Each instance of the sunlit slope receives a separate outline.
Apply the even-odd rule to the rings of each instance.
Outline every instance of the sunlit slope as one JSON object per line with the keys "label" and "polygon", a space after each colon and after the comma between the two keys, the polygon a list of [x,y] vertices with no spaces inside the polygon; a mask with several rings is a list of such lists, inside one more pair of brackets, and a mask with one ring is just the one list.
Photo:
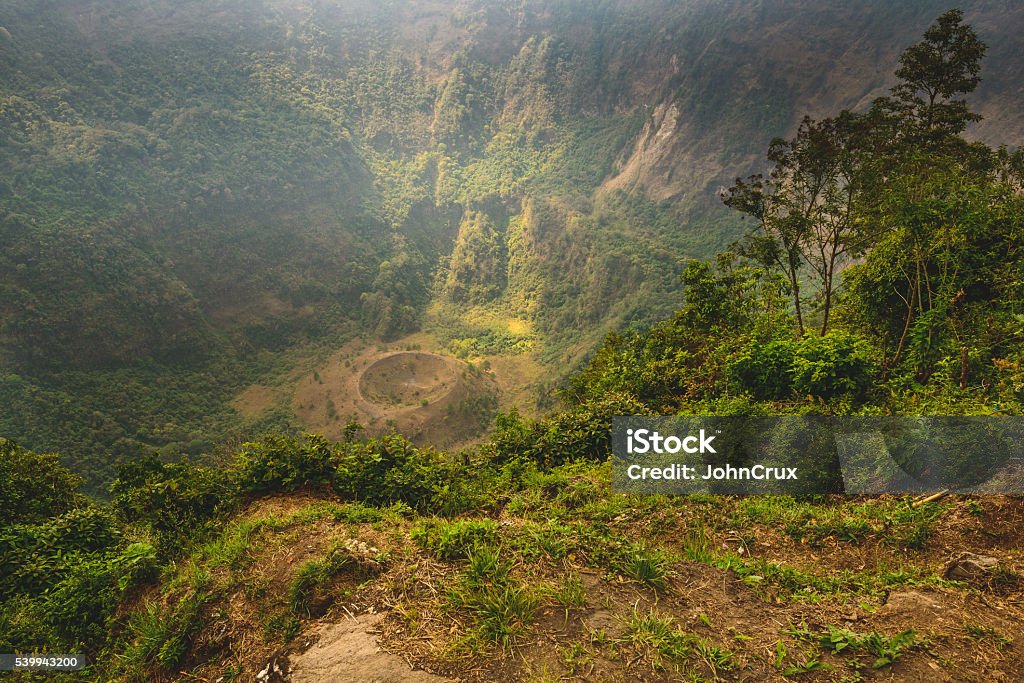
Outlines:
{"label": "sunlit slope", "polygon": [[[682,263],[719,252],[746,229],[716,196],[737,177],[761,169],[761,156],[771,137],[792,133],[799,116],[865,106],[888,87],[898,54],[946,7],[942,2],[742,5],[712,2],[540,1],[261,3],[220,0],[169,2],[5,0],[0,11],[0,396],[0,432],[39,450],[58,450],[89,466],[142,451],[201,454],[230,434],[253,431],[228,405],[233,397],[294,361],[288,354],[311,347],[336,349],[356,335],[391,341],[423,327],[455,355],[497,357],[533,354],[549,368],[547,383],[556,383],[593,350],[608,330],[658,320],[679,306]],[[990,143],[1018,143],[1021,58],[1012,40],[1024,27],[1024,9],[967,2],[964,15],[991,47],[972,107],[987,117],[970,132]],[[267,417],[277,429],[297,428],[294,414]]]}
{"label": "sunlit slope", "polygon": [[[757,9],[705,3],[398,3],[327,4],[200,2],[150,4],[98,1],[54,5],[9,1],[0,46],[3,69],[2,199],[5,279],[2,344],[7,358],[93,365],[182,351],[211,336],[206,324],[323,321],[303,308],[345,302],[347,317],[358,319],[364,291],[411,309],[373,328],[385,335],[414,327],[439,270],[443,300],[498,301],[538,321],[559,350],[574,342],[556,329],[600,327],[661,310],[635,294],[669,293],[675,285],[661,273],[681,258],[709,254],[739,234],[736,222],[717,204],[716,189],[751,169],[770,137],[790,131],[798,114],[866,104],[885,89],[900,46],[930,21],[942,3],[850,8],[763,6]],[[987,118],[976,130],[990,142],[1014,142],[1013,61],[1008,38],[1021,23],[1020,11],[980,7],[966,13],[993,47],[977,108]],[[483,236],[459,227],[482,219]],[[574,287],[555,276],[569,269]],[[288,343],[255,335],[257,344]],[[609,270],[627,275],[609,282]]]}

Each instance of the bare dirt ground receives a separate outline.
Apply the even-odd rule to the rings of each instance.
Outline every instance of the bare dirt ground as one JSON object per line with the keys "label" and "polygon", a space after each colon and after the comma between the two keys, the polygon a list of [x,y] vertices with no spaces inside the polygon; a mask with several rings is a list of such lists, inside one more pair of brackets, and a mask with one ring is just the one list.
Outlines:
{"label": "bare dirt ground", "polygon": [[[408,588],[383,598],[380,608],[393,607],[381,627],[387,648],[404,650],[420,666],[466,682],[509,681],[831,681],[847,683],[862,681],[1000,681],[1024,681],[1024,594],[1018,577],[999,585],[983,582],[939,586],[924,578],[878,593],[851,591],[800,597],[758,576],[745,580],[733,571],[702,562],[684,561],[674,566],[667,590],[655,590],[599,566],[582,552],[527,568],[530,586],[554,585],[569,574],[583,578],[587,600],[579,607],[547,605],[538,612],[530,635],[517,647],[482,658],[460,647],[451,632],[462,632],[468,624],[435,598],[452,580],[441,565],[418,563],[415,578],[403,577],[396,584]],[[780,567],[806,567],[808,576],[843,580],[858,568],[867,574],[905,571],[940,574],[955,547],[997,557],[1008,576],[1019,577],[1024,567],[1022,555],[1024,500],[994,497],[985,500],[983,514],[971,513],[965,504],[950,505],[925,548],[914,550],[872,542],[851,544],[832,537],[814,545],[781,536],[768,524],[750,526],[749,536],[765,541],[750,544],[743,554],[750,560],[774,561]],[[636,616],[650,614],[668,620],[683,632],[731,654],[727,669],[712,667],[698,656],[677,666],[659,654],[660,643],[638,641],[629,629]],[[913,630],[919,643],[891,665],[875,667],[876,657],[863,650],[833,653],[822,647],[820,638],[831,629],[890,636]],[[651,538],[653,532],[644,519],[624,519],[612,523],[625,535]],[[733,533],[723,530],[711,536],[711,545],[724,551],[735,546]],[[657,542],[671,548],[682,533],[671,531]],[[507,538],[519,534],[521,520],[508,520]],[[677,523],[682,530],[692,521],[681,515]]]}
{"label": "bare dirt ground", "polygon": [[[497,543],[511,566],[511,581],[538,596],[539,602],[514,644],[504,646],[478,640],[479,618],[452,597],[464,590],[467,560],[442,561],[410,537],[422,518],[399,512],[367,512],[323,493],[308,492],[255,499],[211,546],[181,566],[186,577],[208,571],[207,590],[213,598],[186,662],[190,680],[216,681],[226,671],[234,671],[231,680],[263,683],[287,681],[407,682],[580,681],[803,681],[855,683],[862,681],[960,681],[1009,683],[1024,680],[1024,500],[1009,497],[951,498],[933,510],[928,538],[916,548],[893,540],[914,526],[899,520],[853,541],[832,533],[812,540],[784,531],[762,508],[763,521],[749,518],[751,499],[678,500],[659,503],[598,498],[589,507],[567,508],[524,491],[524,499],[470,518],[493,520],[500,530]],[[608,539],[657,547],[671,554],[661,588],[630,578],[591,535],[600,531],[603,508]],[[830,632],[891,639],[911,630],[915,641],[885,664],[864,644],[834,651],[823,643]],[[964,550],[996,559],[1001,569],[991,576],[948,582],[944,568],[951,557]],[[289,597],[304,569],[341,552],[348,559],[297,608]],[[864,506],[903,515],[905,501],[837,497],[809,510],[817,516],[838,512],[865,517]],[[706,558],[688,558],[683,551],[694,528],[706,529]],[[249,529],[242,554],[223,557],[242,529]],[[578,600],[559,598],[559,591],[570,579],[579,583]],[[645,619],[666,625],[668,632],[641,631],[636,624]],[[739,564],[724,567],[720,560],[731,552]],[[160,598],[170,606],[179,594],[172,590]],[[160,675],[151,680],[180,680],[174,675]]]}
{"label": "bare dirt ground", "polygon": [[292,409],[309,430],[337,439],[341,437],[346,424],[357,421],[372,436],[394,431],[402,433],[418,444],[446,448],[463,445],[484,432],[489,422],[480,408],[481,401],[497,403],[498,386],[492,375],[469,363],[435,352],[423,350],[413,343],[371,346],[358,340],[341,348],[327,362],[298,381],[292,400]]}
{"label": "bare dirt ground", "polygon": [[232,400],[232,405],[238,412],[247,417],[258,418],[266,414],[276,407],[283,399],[283,393],[280,389],[264,385],[252,384]]}
{"label": "bare dirt ground", "polygon": [[382,356],[361,373],[358,384],[359,398],[377,405],[390,406],[397,408],[416,407],[442,400],[459,385],[461,368],[451,359],[441,355],[416,351],[395,351]]}
{"label": "bare dirt ground", "polygon": [[308,431],[339,439],[347,423],[356,421],[374,436],[398,430],[416,443],[441,448],[460,448],[480,441],[490,424],[488,417],[496,409],[507,410],[515,408],[525,415],[534,415],[540,387],[548,376],[531,353],[488,355],[464,360],[452,357],[427,333],[420,332],[389,343],[353,339],[320,361],[298,360],[294,369],[280,384],[251,384],[230,402],[242,417],[257,421],[278,410],[293,413]]}

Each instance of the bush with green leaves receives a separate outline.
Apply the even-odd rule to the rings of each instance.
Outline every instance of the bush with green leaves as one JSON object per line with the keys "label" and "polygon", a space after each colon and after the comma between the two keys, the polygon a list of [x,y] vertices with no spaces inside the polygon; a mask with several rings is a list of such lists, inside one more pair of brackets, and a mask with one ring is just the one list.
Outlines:
{"label": "bush with green leaves", "polygon": [[728,372],[733,384],[738,390],[747,392],[759,400],[788,398],[793,393],[793,369],[798,343],[790,339],[777,339],[764,343],[751,343],[741,349],[728,366]]}
{"label": "bush with green leaves", "polygon": [[37,573],[48,578],[49,583],[39,589],[10,591],[11,582],[4,580],[7,592],[0,607],[0,646],[7,652],[30,651],[43,647],[78,652],[83,646],[91,650],[105,641],[104,623],[116,607],[119,595],[109,572],[110,566],[101,556],[76,556],[74,566],[47,566]]}
{"label": "bush with green leaves", "polygon": [[0,603],[0,649],[4,652],[28,652],[44,643],[56,646],[59,642],[48,621],[44,617],[40,599],[24,594],[18,594]]}
{"label": "bush with green leaves", "polygon": [[103,557],[94,557],[76,562],[69,570],[63,580],[48,591],[42,603],[42,614],[63,643],[74,644],[80,647],[92,647],[105,640],[107,620],[117,608],[121,595],[118,579],[118,565]]}
{"label": "bush with green leaves", "polygon": [[[51,651],[97,652],[111,636],[110,622],[126,591],[139,582],[151,578],[156,567],[156,550],[146,542],[126,543],[124,528],[113,512],[77,494],[78,479],[58,465],[55,456],[39,456],[4,441],[0,470],[7,501],[11,503],[7,518],[0,521],[0,651],[34,651],[42,647]],[[23,488],[17,488],[21,478],[27,478]]]}
{"label": "bush with green leaves", "polygon": [[54,454],[38,454],[20,447],[10,440],[0,438],[0,525],[12,522],[32,522],[41,520],[66,511],[80,503],[79,489],[81,479],[60,465],[58,456]]}
{"label": "bush with green leaves", "polygon": [[874,360],[871,344],[857,335],[843,331],[832,331],[823,336],[807,336],[799,342],[793,362],[792,373],[793,389],[800,395],[811,395],[826,398],[845,396],[856,399],[863,398],[869,388],[878,368]]}
{"label": "bush with green leaves", "polygon": [[330,484],[334,476],[336,464],[336,455],[329,441],[321,435],[309,435],[302,441],[282,436],[268,436],[258,442],[244,444],[236,462],[237,476],[241,490],[250,492],[289,491],[305,487],[318,487]]}
{"label": "bush with green leaves", "polygon": [[496,431],[484,449],[490,459],[498,463],[505,463],[520,458],[525,458],[547,468],[580,460],[603,461],[611,453],[611,424],[613,416],[650,414],[650,409],[631,395],[613,393],[598,399],[586,400],[572,408],[538,420],[523,418],[516,411],[498,416]]}
{"label": "bush with green leaves", "polygon": [[0,597],[8,597],[20,593],[40,593],[50,588],[81,559],[112,548],[119,541],[120,531],[112,515],[96,506],[88,506],[65,513],[41,524],[31,525],[16,524],[0,527]]}
{"label": "bush with green leaves", "polygon": [[437,492],[449,479],[450,462],[443,454],[428,448],[417,448],[402,436],[390,435],[382,438],[340,445],[334,480],[335,491],[347,499],[382,506],[402,501],[415,509],[424,510],[430,506]]}
{"label": "bush with green leaves", "polygon": [[[50,567],[47,584],[44,588],[18,591],[0,607],[0,625],[9,624],[10,630],[5,637],[0,637],[0,646],[9,651],[24,651],[44,647],[53,650],[92,652],[99,650],[111,635],[110,622],[127,591],[141,581],[153,578],[156,568],[156,551],[151,545],[137,542],[120,551],[114,548],[88,553],[70,551]],[[39,624],[30,627],[33,620]]]}
{"label": "bush with green leaves", "polygon": [[173,550],[215,518],[235,508],[240,497],[237,482],[221,468],[197,465],[187,460],[175,463],[162,463],[154,457],[147,457],[118,467],[118,476],[111,486],[111,507],[122,522],[141,525],[150,528],[160,545],[161,552]]}
{"label": "bush with green leaves", "polygon": [[799,340],[787,339],[775,339],[764,343],[752,342],[742,348],[728,364],[728,373],[735,389],[749,393],[757,400],[776,400],[804,396],[813,396],[828,399],[840,397],[863,399],[878,370],[870,343],[858,335],[843,331],[832,331],[823,336],[809,335]]}

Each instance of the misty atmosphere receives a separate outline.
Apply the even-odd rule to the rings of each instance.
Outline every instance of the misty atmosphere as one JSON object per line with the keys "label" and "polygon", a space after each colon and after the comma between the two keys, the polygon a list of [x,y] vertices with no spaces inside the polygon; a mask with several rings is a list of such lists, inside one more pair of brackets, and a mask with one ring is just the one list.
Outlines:
{"label": "misty atmosphere", "polygon": [[[799,448],[785,455],[802,486],[793,495],[626,495],[613,486],[612,417],[969,416],[1015,419],[1024,412],[1024,7],[1011,2],[749,2],[690,0],[0,0],[0,669],[14,655],[75,655],[76,663],[24,665],[15,680],[200,681],[1011,681],[1024,679],[1023,474],[1014,459],[951,446],[919,476],[943,485],[863,497]],[[899,437],[957,444],[957,430]],[[963,489],[982,458],[991,486]]]}

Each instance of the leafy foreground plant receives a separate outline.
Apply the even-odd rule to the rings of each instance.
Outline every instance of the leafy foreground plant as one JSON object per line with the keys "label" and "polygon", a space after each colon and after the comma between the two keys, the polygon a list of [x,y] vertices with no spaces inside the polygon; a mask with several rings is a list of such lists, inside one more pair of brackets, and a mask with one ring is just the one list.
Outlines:
{"label": "leafy foreground plant", "polygon": [[872,665],[875,670],[891,665],[906,652],[919,644],[917,638],[916,631],[908,630],[892,636],[887,636],[874,631],[864,634],[857,633],[846,629],[831,626],[826,633],[822,634],[819,641],[823,647],[834,654],[864,650],[876,657]]}
{"label": "leafy foreground plant", "polygon": [[[784,676],[792,676],[811,672],[817,670],[822,670],[832,668],[820,661],[817,656],[811,656],[801,661],[793,657],[790,653],[784,642],[780,640],[776,643],[774,660],[773,661],[774,666],[777,670],[781,671]],[[787,659],[792,663],[788,666],[786,666]]]}

